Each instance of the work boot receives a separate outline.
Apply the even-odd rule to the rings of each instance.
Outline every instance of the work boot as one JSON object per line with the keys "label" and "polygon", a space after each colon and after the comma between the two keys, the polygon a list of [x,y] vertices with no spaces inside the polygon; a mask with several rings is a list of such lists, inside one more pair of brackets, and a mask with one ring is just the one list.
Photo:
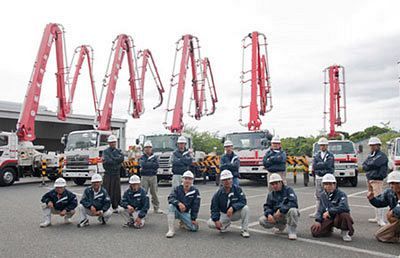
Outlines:
{"label": "work boot", "polygon": [[154,209],[154,214],[164,214],[164,211],[158,208],[156,209]]}
{"label": "work boot", "polygon": [[222,226],[222,228],[220,230],[221,233],[227,232],[229,227],[231,224],[231,222],[229,222],[224,226]]}
{"label": "work boot", "polygon": [[351,236],[349,235],[349,231],[345,230],[343,230],[342,229],[341,234],[343,241],[347,242],[351,242],[352,240]]}
{"label": "work boot", "polygon": [[41,223],[40,222],[40,227],[43,228],[47,227],[51,225],[51,222],[48,220],[45,221]]}
{"label": "work boot", "polygon": [[168,232],[166,233],[166,237],[169,238],[170,238],[174,237],[175,233],[174,223],[175,219],[175,214],[168,214]]}
{"label": "work boot", "polygon": [[315,212],[310,214],[309,215],[310,218],[315,218],[317,214],[319,208],[320,202],[318,201],[316,201],[316,205]]}
{"label": "work boot", "polygon": [[249,238],[250,236],[249,232],[246,230],[242,230],[241,232],[241,236],[244,238]]}
{"label": "work boot", "polygon": [[290,226],[288,228],[288,239],[291,240],[296,240],[297,238],[296,227]]}
{"label": "work boot", "polygon": [[98,220],[101,224],[101,225],[105,225],[106,223],[104,216],[100,216],[99,215]]}
{"label": "work boot", "polygon": [[379,208],[377,209],[378,213],[377,211],[378,217],[377,222],[380,227],[382,227],[386,225],[386,221],[385,214],[386,209],[384,208]]}
{"label": "work boot", "polygon": [[77,226],[78,228],[82,228],[88,226],[89,226],[89,220],[87,219],[85,219],[81,221]]}
{"label": "work boot", "polygon": [[272,230],[274,234],[282,234],[286,227],[286,225],[282,224],[281,225],[277,225],[272,229],[274,230]]}
{"label": "work boot", "polygon": [[374,208],[375,212],[375,218],[372,218],[368,219],[368,222],[371,223],[377,223],[378,221],[378,209],[376,208]]}

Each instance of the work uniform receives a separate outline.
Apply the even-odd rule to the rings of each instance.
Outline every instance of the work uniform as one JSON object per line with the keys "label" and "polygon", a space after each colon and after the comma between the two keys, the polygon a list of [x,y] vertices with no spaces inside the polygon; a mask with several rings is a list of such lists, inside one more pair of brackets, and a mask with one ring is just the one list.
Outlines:
{"label": "work uniform", "polygon": [[[65,189],[63,193],[60,196],[54,189],[44,194],[41,200],[42,204],[43,214],[45,222],[51,222],[51,214],[59,215],[61,211],[66,210],[65,218],[68,219],[72,217],[75,213],[75,209],[78,204],[76,195],[69,190]],[[48,205],[49,201],[53,203],[53,208],[49,208]]]}
{"label": "work uniform", "polygon": [[[264,215],[260,217],[259,221],[260,225],[266,228],[271,228],[275,227],[279,229],[283,229],[286,224],[291,227],[296,228],[300,214],[298,210],[298,204],[297,197],[293,189],[289,186],[283,185],[281,191],[271,191],[268,195],[266,201],[264,205]],[[267,217],[270,215],[274,216],[274,215],[278,210],[283,216],[273,224],[267,221]]]}
{"label": "work uniform", "polygon": [[147,193],[150,192],[152,198],[151,200],[155,211],[159,210],[159,202],[157,194],[158,190],[157,173],[157,171],[159,167],[159,161],[157,156],[153,154],[151,155],[143,154],[139,160],[141,180],[141,184],[143,188]]}
{"label": "work uniform", "polygon": [[[215,228],[215,222],[219,220],[222,224],[224,230],[232,223],[230,222],[233,221],[241,220],[241,227],[242,231],[248,231],[248,226],[249,216],[250,214],[245,194],[239,186],[232,185],[232,186],[228,194],[226,192],[224,187],[220,187],[217,192],[213,196],[210,209],[211,209],[211,217],[208,221],[208,226],[211,228]],[[233,214],[230,219],[226,213],[229,208],[233,207]]]}
{"label": "work uniform", "polygon": [[108,147],[103,153],[103,166],[105,170],[104,177],[104,187],[110,195],[112,206],[113,209],[117,209],[121,198],[120,174],[123,160],[124,162],[124,156],[120,150],[116,148]]}
{"label": "work uniform", "polygon": [[233,184],[237,186],[239,186],[239,181],[240,175],[239,171],[240,165],[240,159],[233,151],[231,154],[227,154],[227,153],[221,156],[220,165],[220,169],[221,171],[225,170],[229,170],[232,173],[233,177]]}
{"label": "work uniform", "polygon": [[[286,177],[286,152],[280,149],[272,149],[270,148],[266,153],[263,159],[263,164],[265,168],[268,172],[268,183],[270,180],[270,176],[274,173],[276,173],[280,175],[285,185],[287,184]],[[269,191],[272,191],[271,185],[269,183],[268,187]]]}
{"label": "work uniform", "polygon": [[389,219],[389,223],[378,230],[375,234],[375,236],[379,241],[384,242],[396,243],[400,241],[400,200],[395,192],[391,189],[386,189],[383,193],[377,196],[370,200],[370,202],[374,207],[379,208],[388,207],[392,213],[392,217]]}
{"label": "work uniform", "polygon": [[322,152],[324,151],[319,151],[313,158],[312,168],[314,173],[315,179],[315,188],[316,186],[315,197],[318,202],[320,199],[321,193],[325,191],[324,190],[322,184],[322,177],[327,174],[334,174],[334,154],[328,151]]}
{"label": "work uniform", "polygon": [[181,184],[182,178],[183,173],[187,171],[190,167],[193,161],[193,159],[189,151],[185,149],[185,150],[181,151],[178,149],[173,152],[171,157],[172,169],[173,176],[172,179],[172,187],[175,188],[175,187],[180,185]]}
{"label": "work uniform", "polygon": [[[353,226],[354,222],[350,215],[350,209],[348,203],[347,195],[343,191],[336,189],[331,193],[327,193],[325,190],[321,195],[320,200],[320,204],[319,208],[317,212],[315,221],[321,223],[321,226],[319,230],[313,225],[311,228],[311,232],[314,237],[322,237],[330,235],[333,231],[333,226],[343,231],[347,231],[350,236],[354,235],[354,230]],[[323,219],[323,214],[327,211],[329,214],[330,218],[326,219]]]}
{"label": "work uniform", "polygon": [[[192,186],[189,188],[188,192],[185,193],[183,184],[178,186],[174,188],[168,197],[169,208],[168,219],[170,221],[177,219],[183,222],[187,229],[191,231],[198,231],[198,225],[193,224],[192,221],[196,221],[200,207],[201,198],[199,190],[196,187]],[[186,208],[185,212],[181,212],[178,207],[181,202]]]}
{"label": "work uniform", "polygon": [[[125,218],[128,223],[133,221],[137,219],[138,217],[141,219],[141,223],[140,227],[143,227],[145,223],[145,219],[144,219],[147,214],[149,207],[149,199],[145,190],[141,187],[136,191],[134,191],[130,186],[124,193],[120,203],[120,206],[124,208],[125,210],[126,211],[122,212],[122,216]],[[128,209],[128,205],[132,206],[134,208],[134,212],[130,213]]]}
{"label": "work uniform", "polygon": [[97,192],[94,191],[93,187],[89,186],[85,190],[81,199],[79,209],[80,207],[80,220],[81,222],[87,219],[87,216],[96,216],[92,213],[91,209],[92,205],[97,211],[102,211],[103,213],[99,218],[99,222],[103,217],[106,223],[112,215],[112,209],[110,208],[111,204],[110,198],[105,188],[101,186]]}

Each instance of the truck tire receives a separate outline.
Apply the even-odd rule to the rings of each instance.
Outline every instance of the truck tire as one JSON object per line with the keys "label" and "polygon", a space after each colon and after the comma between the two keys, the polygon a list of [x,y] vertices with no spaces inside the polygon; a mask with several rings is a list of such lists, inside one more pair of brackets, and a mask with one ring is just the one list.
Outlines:
{"label": "truck tire", "polygon": [[357,187],[358,183],[358,175],[356,172],[356,176],[352,177],[354,178],[349,179],[350,182],[352,187]]}
{"label": "truck tire", "polygon": [[6,167],[0,171],[0,186],[9,186],[13,184],[15,182],[16,178],[16,173],[14,169],[10,167]]}
{"label": "truck tire", "polygon": [[82,186],[85,184],[86,180],[85,178],[73,178],[73,182],[77,185]]}

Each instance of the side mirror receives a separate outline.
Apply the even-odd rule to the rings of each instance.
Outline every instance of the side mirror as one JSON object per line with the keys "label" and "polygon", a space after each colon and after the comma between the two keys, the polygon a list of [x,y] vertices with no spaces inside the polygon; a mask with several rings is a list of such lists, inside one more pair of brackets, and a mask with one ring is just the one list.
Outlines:
{"label": "side mirror", "polygon": [[103,155],[103,151],[99,151],[99,157],[101,158]]}
{"label": "side mirror", "polygon": [[358,153],[362,153],[363,151],[363,145],[359,145],[358,148]]}
{"label": "side mirror", "polygon": [[222,143],[224,143],[226,139],[225,137],[222,137],[221,140]]}
{"label": "side mirror", "polygon": [[61,139],[60,142],[65,146],[67,143],[67,136],[68,135],[64,134]]}
{"label": "side mirror", "polygon": [[136,142],[136,145],[139,145],[140,142],[138,138],[137,138],[135,142]]}

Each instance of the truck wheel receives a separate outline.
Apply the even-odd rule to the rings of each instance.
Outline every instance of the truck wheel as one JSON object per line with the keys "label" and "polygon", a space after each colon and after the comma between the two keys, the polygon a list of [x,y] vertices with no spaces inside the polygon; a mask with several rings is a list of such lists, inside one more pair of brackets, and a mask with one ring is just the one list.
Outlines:
{"label": "truck wheel", "polygon": [[57,172],[55,172],[48,174],[47,177],[49,180],[54,181],[59,178],[59,176]]}
{"label": "truck wheel", "polygon": [[0,186],[9,186],[13,184],[16,178],[16,175],[14,169],[10,167],[6,167],[0,171]]}
{"label": "truck wheel", "polygon": [[358,177],[356,173],[356,176],[350,179],[349,180],[351,184],[352,187],[356,187],[358,184]]}
{"label": "truck wheel", "polygon": [[86,180],[85,178],[73,178],[73,182],[77,185],[82,186],[85,184]]}

